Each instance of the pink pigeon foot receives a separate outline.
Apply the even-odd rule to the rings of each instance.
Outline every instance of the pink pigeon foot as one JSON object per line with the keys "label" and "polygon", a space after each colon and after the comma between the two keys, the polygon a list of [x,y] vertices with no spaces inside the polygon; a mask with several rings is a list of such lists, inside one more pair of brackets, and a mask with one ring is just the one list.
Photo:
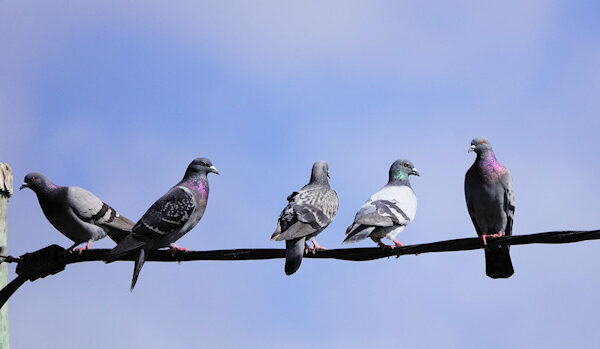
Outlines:
{"label": "pink pigeon foot", "polygon": [[189,250],[189,249],[178,246],[174,243],[173,243],[171,244],[170,245],[170,251],[172,255],[174,255],[178,252],[188,252]]}
{"label": "pink pigeon foot", "polygon": [[313,245],[314,245],[313,250],[326,250],[328,249],[324,247],[319,245],[316,241],[315,239],[310,240],[312,241]]}
{"label": "pink pigeon foot", "polygon": [[91,246],[91,242],[89,242],[83,247],[75,248],[68,251],[72,253],[77,252],[80,256],[82,252],[83,251],[90,248]]}
{"label": "pink pigeon foot", "polygon": [[310,253],[314,254],[315,253],[314,248],[308,245],[309,244],[305,242],[305,254],[309,254]]}
{"label": "pink pigeon foot", "polygon": [[487,238],[496,238],[504,236],[505,234],[505,233],[501,231],[495,234],[483,234],[481,237],[484,246],[487,246]]}
{"label": "pink pigeon foot", "polygon": [[397,240],[393,239],[395,240],[391,240],[393,241],[395,245],[390,247],[392,248],[392,249],[396,247],[403,247],[402,243],[401,243]]}

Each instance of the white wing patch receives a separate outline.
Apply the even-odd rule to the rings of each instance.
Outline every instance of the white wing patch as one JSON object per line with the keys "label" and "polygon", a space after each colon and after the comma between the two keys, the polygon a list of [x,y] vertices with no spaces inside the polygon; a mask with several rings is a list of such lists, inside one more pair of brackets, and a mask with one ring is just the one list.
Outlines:
{"label": "white wing patch", "polygon": [[[372,205],[372,201],[382,200],[391,201],[401,209],[410,221],[414,220],[417,208],[417,200],[416,196],[411,188],[407,186],[386,186],[370,197],[370,199],[362,206]],[[404,215],[400,214],[401,218]]]}

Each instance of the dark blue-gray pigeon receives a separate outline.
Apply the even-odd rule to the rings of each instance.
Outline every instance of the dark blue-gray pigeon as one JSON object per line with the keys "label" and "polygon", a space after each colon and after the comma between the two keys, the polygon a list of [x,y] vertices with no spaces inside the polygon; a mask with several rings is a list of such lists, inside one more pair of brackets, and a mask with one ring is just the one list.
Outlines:
{"label": "dark blue-gray pigeon", "polygon": [[[417,199],[409,181],[409,175],[419,176],[419,172],[409,160],[397,160],[390,166],[388,183],[369,198],[356,214],[354,221],[347,229],[344,244],[359,241],[369,237],[382,248],[391,248],[403,246],[396,238],[415,217],[417,206]],[[393,246],[386,245],[380,240],[385,237],[394,242]]]}
{"label": "dark blue-gray pigeon", "polygon": [[72,251],[78,244],[87,243],[85,247],[74,249],[80,253],[84,250],[90,248],[93,242],[108,236],[117,243],[130,233],[133,227],[133,222],[120,214],[89,191],[75,186],[64,186],[56,185],[41,173],[30,173],[25,176],[24,182],[19,189],[29,188],[36,194],[40,205],[44,214],[50,223],[61,233],[73,241],[73,245],[69,247],[67,251]]}
{"label": "dark blue-gray pigeon", "polygon": [[508,170],[497,161],[491,145],[488,140],[482,137],[472,139],[469,152],[474,151],[477,155],[476,160],[466,173],[465,180],[465,194],[468,211],[477,233],[481,238],[485,246],[486,274],[491,278],[507,278],[514,274],[514,271],[509,252],[509,245],[492,247],[487,245],[486,239],[490,237],[510,236],[512,232],[513,220],[515,207],[514,202],[514,194],[511,175]]}
{"label": "dark blue-gray pigeon", "polygon": [[105,257],[105,262],[109,263],[129,254],[136,254],[133,276],[130,289],[134,288],[140,271],[149,253],[153,250],[169,246],[173,253],[187,250],[176,245],[175,242],[189,231],[196,226],[202,217],[206,208],[209,192],[207,173],[220,174],[208,158],[196,158],[189,165],[182,180],[173,187],[152,205],[135,225],[131,233],[127,236],[113,249]]}
{"label": "dark blue-gray pigeon", "polygon": [[[278,220],[276,229],[270,239],[278,241],[286,240],[286,249],[285,254],[286,260],[284,269],[286,274],[290,275],[296,272],[300,266],[304,252],[326,249],[316,242],[315,237],[333,221],[338,211],[338,195],[329,185],[329,171],[328,164],[323,161],[316,161],[313,166],[309,183],[287,197],[288,204],[282,211]],[[312,240],[313,248],[309,247],[306,241]]]}

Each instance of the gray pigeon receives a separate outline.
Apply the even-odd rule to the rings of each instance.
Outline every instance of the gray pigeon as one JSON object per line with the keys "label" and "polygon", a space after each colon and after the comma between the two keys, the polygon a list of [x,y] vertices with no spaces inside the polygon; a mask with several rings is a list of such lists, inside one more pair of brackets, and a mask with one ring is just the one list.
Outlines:
{"label": "gray pigeon", "polygon": [[491,145],[488,140],[482,137],[472,139],[469,152],[474,151],[477,155],[475,162],[466,173],[465,180],[465,194],[468,211],[477,232],[486,247],[485,251],[486,265],[486,274],[492,278],[507,278],[514,274],[513,268],[509,252],[509,246],[487,247],[486,239],[490,237],[510,236],[512,231],[514,212],[514,194],[511,175],[508,170],[497,161]]}
{"label": "gray pigeon", "polygon": [[[382,248],[391,248],[403,246],[395,237],[415,218],[417,206],[417,200],[409,181],[409,175],[420,175],[417,170],[409,160],[397,160],[391,166],[389,172],[389,181],[385,186],[369,198],[356,214],[354,221],[347,229],[344,244],[359,241],[369,237]],[[394,242],[395,246],[389,246],[380,241],[385,237]]]}
{"label": "gray pigeon", "polygon": [[53,183],[45,176],[39,173],[30,173],[25,176],[24,182],[19,189],[28,188],[35,192],[43,212],[50,223],[65,236],[75,242],[67,251],[72,251],[78,244],[87,243],[85,247],[74,249],[80,252],[91,247],[92,242],[103,238],[108,235],[111,239],[117,243],[130,233],[134,224],[90,192],[79,187],[71,186],[60,186]]}
{"label": "gray pigeon", "polygon": [[153,250],[169,246],[173,253],[188,250],[175,245],[175,242],[193,228],[199,222],[203,215],[207,204],[209,189],[207,174],[211,173],[220,174],[208,158],[196,158],[189,165],[182,180],[172,188],[152,205],[135,225],[131,233],[106,255],[105,262],[109,263],[123,256],[137,253],[131,285],[131,291],[134,287],[140,271],[148,254]]}
{"label": "gray pigeon", "polygon": [[[328,164],[323,161],[318,161],[313,164],[310,182],[298,191],[293,193],[287,197],[289,203],[283,210],[278,220],[276,229],[270,239],[279,241],[286,240],[285,265],[285,274],[290,275],[296,272],[300,266],[305,249],[311,251],[326,249],[316,243],[315,237],[333,221],[338,211],[338,197],[336,192],[330,188],[328,180],[329,176]],[[308,247],[307,240],[312,240],[313,248]]]}

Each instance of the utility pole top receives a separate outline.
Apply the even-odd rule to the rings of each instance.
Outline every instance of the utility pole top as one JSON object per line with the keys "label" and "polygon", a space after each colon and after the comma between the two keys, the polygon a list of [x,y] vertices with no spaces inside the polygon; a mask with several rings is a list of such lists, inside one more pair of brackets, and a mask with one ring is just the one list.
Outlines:
{"label": "utility pole top", "polygon": [[0,162],[0,195],[7,197],[12,196],[13,192],[13,181],[12,170],[10,166],[6,163]]}
{"label": "utility pole top", "polygon": [[[8,200],[13,193],[13,182],[12,169],[8,164],[0,162],[0,250],[3,253],[7,253],[7,223],[6,219]],[[0,308],[0,349],[9,349],[8,316],[8,312],[7,305]],[[6,263],[2,263],[0,266],[0,287],[4,287],[7,283],[8,272]]]}

